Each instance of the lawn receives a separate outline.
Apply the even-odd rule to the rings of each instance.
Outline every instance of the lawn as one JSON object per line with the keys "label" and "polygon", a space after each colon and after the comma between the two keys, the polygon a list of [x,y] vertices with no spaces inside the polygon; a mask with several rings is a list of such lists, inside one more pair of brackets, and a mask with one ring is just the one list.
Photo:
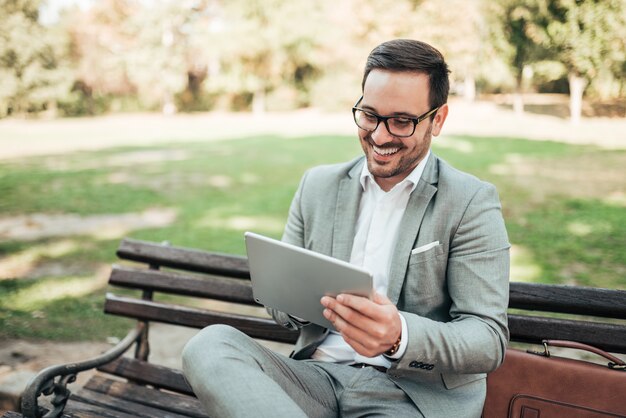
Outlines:
{"label": "lawn", "polygon": [[[251,230],[279,238],[291,199],[303,172],[313,165],[345,161],[361,153],[354,137],[338,136],[285,137],[271,135],[202,143],[196,141],[71,153],[59,156],[24,157],[0,163],[0,338],[39,338],[65,340],[101,340],[109,336],[122,336],[129,323],[101,314],[108,267],[115,259],[115,248],[123,236],[229,253],[244,254],[243,231]],[[449,136],[435,142],[434,151],[455,166],[495,184],[499,189],[512,248],[512,280],[568,284],[626,289],[626,201],[623,169],[626,165],[626,152],[546,141],[490,137]]]}

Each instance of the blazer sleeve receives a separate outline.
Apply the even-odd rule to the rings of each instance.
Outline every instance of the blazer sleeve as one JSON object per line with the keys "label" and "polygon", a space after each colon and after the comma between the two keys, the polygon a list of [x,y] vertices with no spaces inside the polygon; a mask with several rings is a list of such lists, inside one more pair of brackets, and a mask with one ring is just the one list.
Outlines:
{"label": "blazer sleeve", "polygon": [[498,196],[494,186],[483,182],[466,206],[456,229],[452,234],[449,247],[445,280],[451,303],[449,310],[450,322],[437,321],[409,312],[403,312],[408,328],[408,339],[407,349],[402,358],[392,367],[402,372],[421,373],[433,373],[475,374],[489,372],[498,367],[503,360],[507,341],[509,337],[506,314],[509,292],[509,245]]}

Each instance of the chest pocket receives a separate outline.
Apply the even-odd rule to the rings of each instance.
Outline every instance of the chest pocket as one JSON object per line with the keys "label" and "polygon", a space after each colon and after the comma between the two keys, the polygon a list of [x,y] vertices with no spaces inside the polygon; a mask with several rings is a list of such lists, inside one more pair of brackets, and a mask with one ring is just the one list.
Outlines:
{"label": "chest pocket", "polygon": [[404,282],[402,294],[403,309],[429,317],[437,317],[441,315],[435,313],[448,303],[449,295],[447,295],[446,282],[446,276],[447,258],[443,243],[423,251],[410,255],[406,277]]}
{"label": "chest pocket", "polygon": [[431,248],[429,248],[424,251],[419,252],[410,255],[409,260],[409,267],[416,264],[423,263],[441,256],[444,255],[444,248],[443,244],[439,244]]}

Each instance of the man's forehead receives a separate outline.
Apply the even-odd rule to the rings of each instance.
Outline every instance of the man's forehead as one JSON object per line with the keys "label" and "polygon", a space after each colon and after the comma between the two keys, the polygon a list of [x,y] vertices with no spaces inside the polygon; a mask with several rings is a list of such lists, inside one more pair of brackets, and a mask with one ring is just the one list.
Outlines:
{"label": "man's forehead", "polygon": [[384,107],[387,112],[418,112],[423,111],[423,108],[428,107],[429,84],[427,74],[416,72],[404,72],[381,70],[375,69],[369,74],[364,85],[362,105],[364,106],[375,107],[377,110],[384,111],[378,107]]}
{"label": "man's forehead", "polygon": [[428,87],[429,81],[429,75],[423,71],[405,70],[393,70],[387,69],[375,68],[370,71],[365,79],[364,84],[364,88],[372,78],[377,79],[383,78],[388,79],[419,79],[421,83],[425,83]]}

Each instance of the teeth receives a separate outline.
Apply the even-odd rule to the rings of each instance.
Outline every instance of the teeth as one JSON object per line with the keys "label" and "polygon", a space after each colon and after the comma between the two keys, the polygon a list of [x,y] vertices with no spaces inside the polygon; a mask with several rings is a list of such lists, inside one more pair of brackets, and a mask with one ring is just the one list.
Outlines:
{"label": "teeth", "polygon": [[390,155],[395,153],[401,148],[397,147],[390,147],[382,148],[372,144],[372,146],[375,152],[381,155]]}

